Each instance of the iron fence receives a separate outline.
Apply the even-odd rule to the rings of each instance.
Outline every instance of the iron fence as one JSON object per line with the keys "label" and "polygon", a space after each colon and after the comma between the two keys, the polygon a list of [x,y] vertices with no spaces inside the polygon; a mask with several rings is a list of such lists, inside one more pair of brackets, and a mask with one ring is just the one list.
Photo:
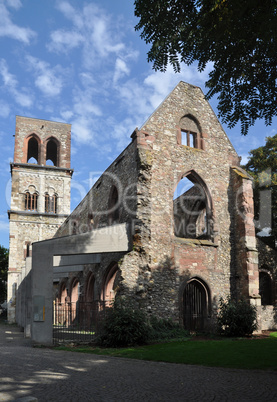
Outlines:
{"label": "iron fence", "polygon": [[108,308],[110,307],[109,303],[96,301],[92,302],[61,303],[54,302],[53,311],[53,341],[54,345],[68,343],[90,343],[94,341],[99,332],[104,318]]}

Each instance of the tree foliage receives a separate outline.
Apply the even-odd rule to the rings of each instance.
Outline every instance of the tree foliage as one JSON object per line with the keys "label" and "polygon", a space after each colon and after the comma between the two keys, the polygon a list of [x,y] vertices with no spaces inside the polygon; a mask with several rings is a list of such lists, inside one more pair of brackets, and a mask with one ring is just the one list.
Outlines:
{"label": "tree foliage", "polygon": [[7,290],[6,292],[7,286],[6,287],[7,282],[8,262],[8,249],[2,246],[0,246],[0,304],[4,302],[6,300]]}
{"label": "tree foliage", "polygon": [[237,123],[241,121],[241,132],[245,135],[257,119],[263,119],[266,125],[270,125],[273,117],[277,114],[277,40],[277,0],[181,0],[135,0],[135,15],[140,18],[135,30],[142,30],[141,37],[152,46],[148,54],[148,61],[153,62],[153,69],[164,71],[170,63],[176,72],[180,71],[181,61],[188,65],[198,61],[198,71],[203,71],[209,62],[214,66],[205,85],[208,87],[207,99],[218,93],[218,106],[220,118],[231,128]]}
{"label": "tree foliage", "polygon": [[252,176],[254,180],[254,203],[256,227],[259,231],[265,228],[271,228],[270,236],[271,234],[277,240],[277,134],[272,137],[267,137],[265,145],[253,150],[249,151],[250,157],[248,162],[244,167]]}

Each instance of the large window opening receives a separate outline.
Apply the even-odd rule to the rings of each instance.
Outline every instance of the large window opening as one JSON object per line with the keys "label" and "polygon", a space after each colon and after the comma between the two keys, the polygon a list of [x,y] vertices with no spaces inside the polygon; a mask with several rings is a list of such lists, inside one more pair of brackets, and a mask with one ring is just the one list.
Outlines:
{"label": "large window opening", "polygon": [[202,239],[212,239],[211,214],[210,201],[208,198],[208,193],[203,182],[195,172],[192,172],[181,179],[176,188],[173,199],[174,225],[174,233],[176,237]]}
{"label": "large window opening", "polygon": [[46,146],[46,165],[58,166],[58,147],[57,142],[53,139],[49,139]]}
{"label": "large window opening", "polygon": [[39,162],[39,148],[37,139],[35,137],[31,137],[28,142],[27,162],[27,163],[31,163],[38,164]]}

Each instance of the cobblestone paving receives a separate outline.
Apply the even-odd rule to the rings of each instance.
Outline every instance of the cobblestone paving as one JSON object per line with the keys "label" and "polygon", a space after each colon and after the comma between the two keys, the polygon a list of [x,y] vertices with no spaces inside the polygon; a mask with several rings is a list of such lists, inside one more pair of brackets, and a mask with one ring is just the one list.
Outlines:
{"label": "cobblestone paving", "polygon": [[277,373],[269,371],[254,371],[214,368],[164,363],[150,362],[58,351],[48,349],[32,348],[30,341],[23,338],[23,334],[15,326],[0,325],[0,401],[56,401],[60,402],[65,401],[169,401],[239,401],[264,402],[277,401]]}

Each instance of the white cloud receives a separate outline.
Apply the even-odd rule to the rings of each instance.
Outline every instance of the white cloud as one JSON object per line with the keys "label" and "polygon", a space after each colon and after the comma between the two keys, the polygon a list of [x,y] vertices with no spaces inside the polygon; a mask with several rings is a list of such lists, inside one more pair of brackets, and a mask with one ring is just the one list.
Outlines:
{"label": "white cloud", "polygon": [[128,75],[130,74],[130,70],[127,66],[125,61],[119,58],[116,59],[115,70],[113,80],[114,83],[117,83],[118,80],[126,75]]}
{"label": "white cloud", "polygon": [[32,98],[29,93],[29,91],[24,88],[20,91],[17,89],[18,83],[14,75],[9,72],[7,64],[5,60],[1,58],[0,63],[0,74],[2,77],[5,86],[10,93],[14,98],[15,101],[21,106],[25,107],[29,107],[33,104]]}
{"label": "white cloud", "polygon": [[84,38],[81,34],[75,31],[70,32],[67,32],[63,30],[57,30],[53,32],[52,32],[50,36],[51,37],[51,41],[49,45],[47,45],[47,46],[50,51],[63,52],[67,52],[67,51],[79,46],[85,39]]}
{"label": "white cloud", "polygon": [[60,94],[62,90],[63,85],[63,81],[62,74],[65,70],[58,66],[52,69],[50,68],[49,64],[36,58],[31,56],[26,57],[29,67],[34,70],[36,76],[35,80],[35,84],[41,91],[46,96],[56,96]]}
{"label": "white cloud", "polygon": [[[13,39],[18,40],[26,44],[29,44],[31,40],[36,36],[35,32],[29,28],[25,28],[18,26],[11,21],[10,14],[3,2],[0,6],[0,36],[5,37],[9,37]],[[11,1],[12,0],[8,1],[8,5],[16,9],[20,7],[21,3],[15,0]]]}
{"label": "white cloud", "polygon": [[51,40],[47,49],[58,52],[67,52],[78,46],[82,45],[83,61],[86,67],[89,68],[99,65],[99,60],[106,59],[112,54],[118,55],[125,50],[125,44],[120,40],[120,36],[116,28],[116,24],[105,10],[92,3],[85,5],[82,10],[75,9],[72,5],[65,1],[61,1],[57,7],[72,24],[72,29],[68,30],[64,29],[60,29],[52,32],[50,36]]}
{"label": "white cloud", "polygon": [[22,4],[20,0],[6,0],[7,6],[12,7],[10,8],[18,9],[22,7]]}

